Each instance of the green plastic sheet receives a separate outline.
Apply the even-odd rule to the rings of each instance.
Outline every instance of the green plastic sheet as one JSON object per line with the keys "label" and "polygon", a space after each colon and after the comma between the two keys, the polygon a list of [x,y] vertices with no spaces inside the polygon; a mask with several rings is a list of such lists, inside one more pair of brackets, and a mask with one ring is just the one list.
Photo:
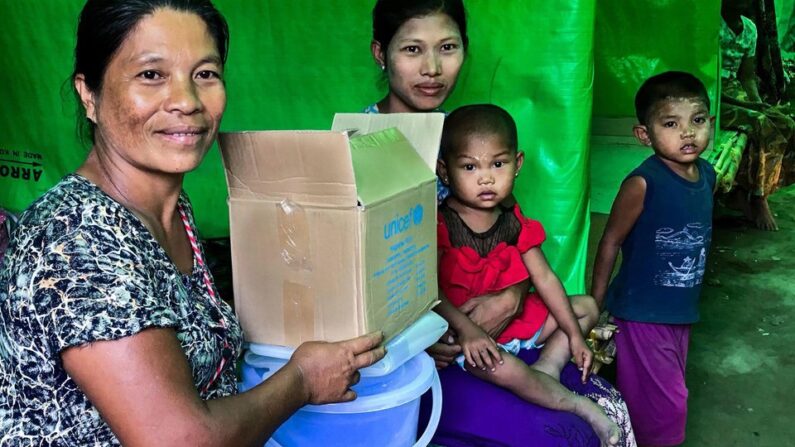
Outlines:
{"label": "green plastic sheet", "polygon": [[699,77],[705,84],[713,101],[713,111],[719,88],[719,67],[718,63],[720,18],[720,0],[652,0],[636,1],[614,0],[598,0],[597,4],[595,42],[595,76],[593,114],[600,117],[634,117],[634,95],[643,81],[654,74],[669,70],[678,70],[690,72]]}
{"label": "green plastic sheet", "polygon": [[[583,293],[588,225],[587,167],[593,75],[594,0],[531,2],[520,0],[466,0],[470,21],[471,48],[456,91],[444,108],[449,110],[466,103],[491,102],[504,106],[517,120],[521,148],[526,152],[526,164],[517,184],[516,195],[526,214],[542,221],[549,235],[543,249],[570,293]],[[355,112],[383,97],[385,86],[369,53],[372,0],[219,0],[215,3],[228,19],[231,31],[231,48],[227,67],[228,105],[222,127],[226,131],[260,129],[329,129],[334,112]],[[76,138],[75,104],[68,81],[71,70],[76,19],[83,1],[75,0],[38,0],[34,2],[5,2],[0,22],[0,49],[6,62],[0,73],[0,151],[0,171],[0,201],[0,205],[19,212],[84,160],[88,148]],[[195,206],[199,226],[204,238],[228,235],[226,189],[219,154],[214,149],[199,168],[188,176],[185,184]],[[31,169],[26,179],[19,169],[13,177],[11,167]]]}
{"label": "green plastic sheet", "polygon": [[795,57],[795,0],[775,0],[774,2],[776,13],[778,34],[781,50],[790,57]]}

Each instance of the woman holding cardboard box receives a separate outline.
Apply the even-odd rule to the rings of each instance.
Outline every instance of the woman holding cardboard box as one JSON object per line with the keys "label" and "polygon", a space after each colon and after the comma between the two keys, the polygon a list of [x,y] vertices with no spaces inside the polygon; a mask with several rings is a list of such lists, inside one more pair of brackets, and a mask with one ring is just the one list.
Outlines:
{"label": "woman holding cardboard box", "polygon": [[82,11],[78,27],[73,80],[93,147],[78,172],[67,176],[23,213],[0,274],[0,444],[13,446],[32,443],[52,445],[261,445],[282,422],[304,404],[349,401],[356,397],[350,387],[359,380],[358,369],[374,363],[384,355],[379,333],[337,343],[306,343],[299,347],[285,367],[251,391],[236,395],[235,363],[243,341],[240,327],[230,307],[219,299],[196,237],[190,202],[182,190],[183,175],[198,166],[214,141],[226,103],[223,75],[228,43],[227,23],[209,0],[88,0]]}
{"label": "woman holding cardboard box", "polygon": [[[384,98],[364,110],[369,113],[438,112],[454,88],[468,48],[466,16],[462,0],[378,0],[373,11],[373,38],[371,48],[375,61],[386,78],[389,88]],[[584,421],[570,415],[552,411],[527,403],[503,390],[480,381],[456,366],[447,368],[461,351],[453,333],[449,333],[427,350],[435,359],[443,385],[444,405],[441,420],[433,442],[444,445],[568,445],[576,442],[580,445],[599,445],[598,438]],[[526,281],[495,294],[472,299],[460,307],[473,321],[493,336],[499,334],[520,310],[530,284]],[[611,385],[599,377],[593,377],[585,384],[580,383],[578,370],[572,363],[561,373],[561,381],[567,388],[596,400],[610,417],[623,429],[620,445],[631,446],[634,442],[626,406],[620,396]],[[537,356],[537,352],[524,351],[519,357],[531,364]],[[447,189],[439,182],[437,195],[440,202],[448,195]]]}

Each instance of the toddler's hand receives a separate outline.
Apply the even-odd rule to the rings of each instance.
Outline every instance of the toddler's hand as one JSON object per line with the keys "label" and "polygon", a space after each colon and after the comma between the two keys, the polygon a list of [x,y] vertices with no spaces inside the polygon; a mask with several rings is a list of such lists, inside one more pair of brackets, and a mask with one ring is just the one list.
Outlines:
{"label": "toddler's hand", "polygon": [[591,371],[593,359],[593,354],[581,336],[579,337],[573,337],[570,341],[570,348],[574,359],[577,364],[579,369],[582,373],[581,378],[582,383],[586,383],[586,382]]}
{"label": "toddler's hand", "polygon": [[487,370],[494,371],[497,364],[502,364],[503,362],[499,348],[494,340],[478,327],[474,325],[469,329],[459,334],[459,342],[461,346],[467,363],[482,370]]}

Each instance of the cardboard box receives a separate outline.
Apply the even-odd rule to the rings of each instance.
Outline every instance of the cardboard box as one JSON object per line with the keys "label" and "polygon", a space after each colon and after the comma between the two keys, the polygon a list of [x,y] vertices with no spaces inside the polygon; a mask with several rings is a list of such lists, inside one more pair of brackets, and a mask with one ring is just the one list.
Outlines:
{"label": "cardboard box", "polygon": [[248,341],[294,347],[307,340],[339,341],[381,329],[389,340],[436,304],[438,290],[436,278],[436,178],[434,173],[444,116],[440,114],[394,114],[382,115],[346,114],[336,116],[332,131],[273,131],[222,133],[219,138],[229,191],[231,245],[236,310]]}

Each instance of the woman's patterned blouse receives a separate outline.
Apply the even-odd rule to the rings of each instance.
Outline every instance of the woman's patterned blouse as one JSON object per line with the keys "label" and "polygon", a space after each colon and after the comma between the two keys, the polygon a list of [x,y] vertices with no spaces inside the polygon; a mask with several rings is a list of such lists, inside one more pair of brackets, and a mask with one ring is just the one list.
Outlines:
{"label": "woman's patterned blouse", "polygon": [[[60,353],[71,347],[130,336],[148,328],[173,328],[190,364],[194,384],[201,398],[206,400],[236,393],[235,363],[242,345],[242,332],[231,308],[220,300],[212,300],[204,281],[205,267],[195,258],[191,275],[182,274],[138,218],[83,177],[74,174],[66,177],[31,206],[23,215],[14,233],[4,264],[0,270],[0,446],[32,445],[85,446],[119,445],[118,441],[97,410],[62,367]],[[192,210],[186,196],[182,195],[178,201],[195,233]],[[222,362],[225,366],[216,381],[211,381]]]}

